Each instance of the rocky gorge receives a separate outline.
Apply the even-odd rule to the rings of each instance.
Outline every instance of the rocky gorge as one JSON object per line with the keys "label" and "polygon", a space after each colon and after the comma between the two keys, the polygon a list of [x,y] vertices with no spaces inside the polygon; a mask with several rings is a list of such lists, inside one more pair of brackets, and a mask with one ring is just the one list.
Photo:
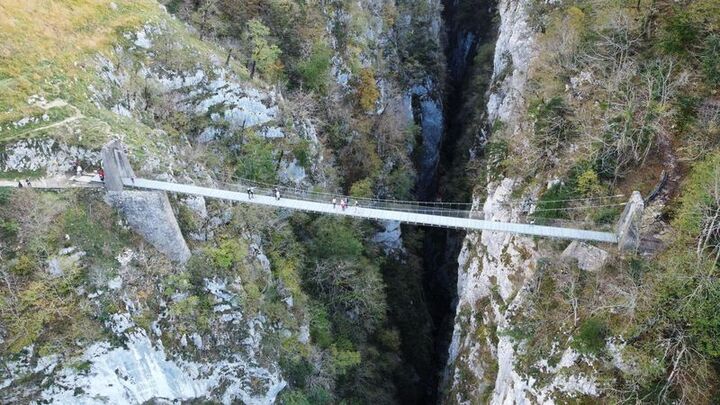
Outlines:
{"label": "rocky gorge", "polygon": [[[591,403],[643,402],[712,403],[717,386],[716,245],[714,178],[713,136],[718,120],[713,64],[718,25],[712,0],[698,0],[685,11],[648,1],[623,11],[611,2],[543,2],[532,0],[367,0],[357,1],[234,0],[92,1],[0,5],[0,56],[0,90],[0,179],[66,178],[79,162],[90,173],[101,166],[103,144],[113,141],[125,148],[139,177],[224,188],[249,182],[354,198],[455,202],[490,221],[544,223],[613,230],[627,201],[645,207],[637,250],[492,232],[471,232],[336,218],[162,193],[0,188],[0,401],[10,403],[246,403],[250,404],[413,403]],[[690,34],[703,48],[684,48]]]}

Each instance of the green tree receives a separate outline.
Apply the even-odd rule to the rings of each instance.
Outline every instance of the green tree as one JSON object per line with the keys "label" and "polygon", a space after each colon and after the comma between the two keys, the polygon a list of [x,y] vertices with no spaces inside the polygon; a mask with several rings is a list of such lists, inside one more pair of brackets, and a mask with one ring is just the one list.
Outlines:
{"label": "green tree", "polygon": [[326,90],[330,75],[330,63],[332,55],[332,51],[325,44],[316,44],[313,51],[306,60],[300,62],[298,69],[303,87],[309,90],[318,92],[324,94]]}
{"label": "green tree", "polygon": [[279,59],[281,51],[276,45],[272,44],[268,41],[270,34],[270,29],[261,22],[259,18],[254,18],[248,21],[248,28],[247,32],[248,40],[251,46],[251,55],[252,59],[256,64],[257,69],[266,77],[272,79],[278,78],[283,69]]}

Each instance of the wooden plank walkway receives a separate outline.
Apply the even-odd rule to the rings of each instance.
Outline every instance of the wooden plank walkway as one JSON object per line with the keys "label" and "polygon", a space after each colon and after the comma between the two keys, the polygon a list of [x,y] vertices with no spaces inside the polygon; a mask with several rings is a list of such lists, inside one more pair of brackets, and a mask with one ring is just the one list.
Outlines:
{"label": "wooden plank walkway", "polygon": [[342,211],[339,204],[334,208],[331,203],[308,200],[288,198],[282,198],[278,200],[271,196],[258,194],[251,200],[245,192],[234,191],[136,178],[122,178],[123,186],[140,189],[155,190],[214,198],[279,208],[285,208],[327,214],[382,220],[399,221],[405,223],[450,228],[508,233],[565,239],[593,241],[609,243],[617,243],[618,238],[615,233],[529,224],[497,222],[457,216],[458,211],[438,211],[440,215],[428,213],[433,210],[407,208],[406,210],[383,209],[363,206],[355,207],[351,206]]}

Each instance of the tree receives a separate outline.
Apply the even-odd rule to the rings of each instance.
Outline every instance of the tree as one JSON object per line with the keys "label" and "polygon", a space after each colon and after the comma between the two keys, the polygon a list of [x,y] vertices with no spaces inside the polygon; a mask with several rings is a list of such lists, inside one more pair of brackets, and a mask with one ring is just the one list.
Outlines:
{"label": "tree", "polygon": [[270,35],[270,29],[261,22],[259,18],[254,18],[248,21],[247,38],[251,46],[250,52],[252,61],[256,64],[257,68],[262,74],[268,78],[274,79],[278,77],[282,70],[282,66],[279,60],[281,50],[275,45],[268,42],[268,38]]}
{"label": "tree", "polygon": [[361,109],[366,112],[374,110],[377,102],[380,96],[373,70],[370,68],[363,68],[360,72],[356,86],[358,97],[358,102]]}

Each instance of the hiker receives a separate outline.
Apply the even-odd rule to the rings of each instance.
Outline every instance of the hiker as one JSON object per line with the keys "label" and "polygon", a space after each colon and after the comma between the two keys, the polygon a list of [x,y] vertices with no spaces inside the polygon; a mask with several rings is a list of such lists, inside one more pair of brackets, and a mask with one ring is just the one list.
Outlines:
{"label": "hiker", "polygon": [[333,197],[332,201],[333,209],[337,208],[336,207],[337,202],[336,197]]}
{"label": "hiker", "polygon": [[78,177],[82,176],[82,173],[83,171],[82,167],[78,164],[76,167],[76,174]]}
{"label": "hiker", "polygon": [[345,210],[347,206],[347,199],[343,198],[342,200],[341,198],[341,207],[342,211],[346,211]]}
{"label": "hiker", "polygon": [[26,186],[28,187],[32,187],[31,183],[29,179],[26,179]]}
{"label": "hiker", "polygon": [[276,186],[274,189],[276,200],[280,200],[280,193],[278,188]]}
{"label": "hiker", "polygon": [[99,168],[97,172],[100,179],[100,181],[104,182],[105,174],[104,170],[101,168]]}
{"label": "hiker", "polygon": [[247,190],[248,195],[248,199],[253,199],[254,197],[254,188],[252,187],[248,187]]}
{"label": "hiker", "polygon": [[22,182],[20,181],[18,181],[18,188],[23,188]]}
{"label": "hiker", "polygon": [[357,199],[354,202],[354,211],[357,212],[359,205],[359,203]]}

